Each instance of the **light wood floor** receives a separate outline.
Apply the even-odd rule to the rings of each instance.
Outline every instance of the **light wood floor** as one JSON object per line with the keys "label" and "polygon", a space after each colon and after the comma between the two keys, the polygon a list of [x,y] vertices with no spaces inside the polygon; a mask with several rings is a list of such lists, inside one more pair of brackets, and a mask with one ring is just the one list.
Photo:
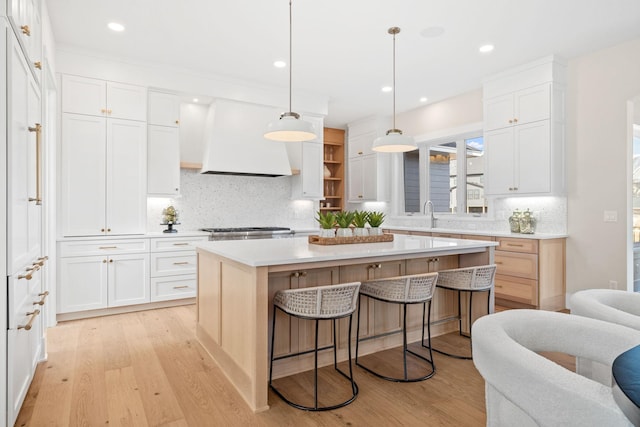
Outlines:
{"label": "light wood floor", "polygon": [[[311,413],[298,410],[287,405],[271,392],[269,396],[271,410],[254,415],[194,337],[196,307],[192,305],[66,322],[48,330],[48,360],[40,364],[17,421],[16,426],[194,426],[378,426],[384,425],[411,426],[485,426],[484,383],[471,361],[435,355],[437,374],[424,382],[403,384],[386,382],[357,367],[354,372],[361,392],[355,402],[339,410]],[[304,392],[294,390],[308,383],[308,377],[302,375],[278,381],[302,399]],[[336,383],[333,368],[322,368],[321,376],[329,387],[341,387],[346,383]],[[375,365],[390,358],[391,353],[362,360]],[[559,356],[560,361],[571,369],[573,362],[569,356]],[[441,340],[457,339],[452,334]],[[336,395],[333,388],[328,395]]]}

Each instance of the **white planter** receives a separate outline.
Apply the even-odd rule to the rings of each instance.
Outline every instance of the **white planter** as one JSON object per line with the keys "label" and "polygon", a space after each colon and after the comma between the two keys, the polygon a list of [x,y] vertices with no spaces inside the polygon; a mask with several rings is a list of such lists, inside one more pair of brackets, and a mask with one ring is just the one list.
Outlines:
{"label": "white planter", "polygon": [[335,229],[331,228],[332,229],[321,229],[320,232],[320,237],[327,238],[334,238],[335,236]]}
{"label": "white planter", "polygon": [[337,237],[352,237],[353,235],[351,228],[338,228],[337,233]]}
{"label": "white planter", "polygon": [[382,229],[381,229],[378,227],[371,227],[369,230],[369,235],[375,236],[382,235],[383,233]]}
{"label": "white planter", "polygon": [[356,227],[354,230],[355,236],[368,236],[369,234],[369,230],[366,228],[362,228]]}

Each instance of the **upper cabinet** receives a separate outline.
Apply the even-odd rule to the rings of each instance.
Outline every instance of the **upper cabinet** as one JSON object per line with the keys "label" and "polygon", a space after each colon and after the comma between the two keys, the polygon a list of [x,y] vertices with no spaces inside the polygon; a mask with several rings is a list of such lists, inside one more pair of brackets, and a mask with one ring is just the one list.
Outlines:
{"label": "upper cabinet", "polygon": [[147,192],[149,196],[173,197],[180,194],[180,135],[179,131],[180,117],[180,99],[178,95],[149,90],[148,96],[147,169]]}
{"label": "upper cabinet", "polygon": [[292,178],[292,199],[306,199],[319,200],[324,197],[323,192],[323,117],[303,116],[303,120],[313,123],[317,138],[311,141],[286,143],[287,152],[293,175]]}
{"label": "upper cabinet", "polygon": [[62,112],[140,121],[145,122],[147,118],[147,91],[145,87],[70,75],[63,75],[62,80]]}
{"label": "upper cabinet", "polygon": [[518,196],[559,195],[565,193],[564,120],[564,105],[566,74],[566,67],[555,58],[549,57],[503,73],[486,81],[484,85],[484,139],[486,154],[486,173],[485,194],[495,196]]}
{"label": "upper cabinet", "polygon": [[40,0],[7,0],[7,12],[10,23],[27,60],[28,66],[38,83],[40,80],[40,71],[42,68],[42,29]]}
{"label": "upper cabinet", "polygon": [[390,157],[388,153],[377,153],[372,150],[373,142],[377,137],[384,135],[388,127],[387,121],[381,118],[373,117],[360,120],[348,125],[348,174],[349,178],[348,185],[348,202],[385,201],[389,199],[390,191]]}
{"label": "upper cabinet", "polygon": [[149,125],[154,125],[170,127],[178,127],[180,123],[180,99],[178,95],[169,93],[158,92],[150,90],[148,93],[148,119],[147,121]]}

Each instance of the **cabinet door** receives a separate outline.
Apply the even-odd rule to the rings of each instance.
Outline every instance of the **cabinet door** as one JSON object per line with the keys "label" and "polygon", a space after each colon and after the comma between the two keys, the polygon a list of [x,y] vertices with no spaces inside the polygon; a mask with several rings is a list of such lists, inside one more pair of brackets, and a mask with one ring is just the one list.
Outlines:
{"label": "cabinet door", "polygon": [[514,133],[513,128],[506,128],[485,133],[484,139],[486,152],[486,171],[485,176],[486,182],[485,193],[489,195],[493,195],[512,194],[514,186],[514,141]]}
{"label": "cabinet door", "polygon": [[146,122],[147,116],[147,91],[145,87],[113,82],[106,82],[106,96],[108,117],[116,119],[126,119]]}
{"label": "cabinet door", "polygon": [[374,201],[378,200],[378,192],[377,181],[378,177],[377,158],[377,154],[373,154],[362,157],[362,188],[363,200]]}
{"label": "cabinet door", "polygon": [[38,147],[37,139],[42,137],[37,135],[36,130],[36,125],[42,123],[41,116],[40,90],[33,78],[30,78],[28,88],[28,108],[29,138],[27,162],[28,188],[28,192],[31,201],[28,205],[28,249],[30,260],[34,259],[41,255],[42,223],[42,190],[42,152],[41,154],[42,146]]}
{"label": "cabinet door", "polygon": [[353,137],[349,137],[348,142],[348,157],[352,158],[374,154],[376,153],[372,149],[374,139],[379,136],[382,136],[376,134],[376,131],[371,131]]}
{"label": "cabinet door", "polygon": [[[72,114],[63,114],[62,123],[61,175],[60,196],[61,228],[64,236],[74,236],[97,235],[105,234],[106,190],[106,118]],[[128,171],[122,171],[125,175]]]}
{"label": "cabinet door", "polygon": [[508,94],[492,98],[485,101],[484,108],[484,123],[485,131],[488,131],[513,126],[513,119],[515,118],[514,107],[514,94]]}
{"label": "cabinet door", "polygon": [[33,374],[30,364],[31,344],[31,339],[32,331],[11,329],[7,331],[7,374],[8,412],[7,417],[8,425],[13,425],[17,417],[31,382]]}
{"label": "cabinet door", "polygon": [[516,92],[514,96],[514,103],[515,117],[517,120],[516,124],[521,125],[538,121],[549,119],[551,114],[551,84],[548,83]]}
{"label": "cabinet door", "polygon": [[148,93],[148,117],[147,121],[149,125],[155,125],[171,127],[178,127],[180,119],[180,99],[178,95],[151,91],[150,91]]}
{"label": "cabinet door", "polygon": [[69,75],[62,75],[62,112],[99,116],[105,116],[107,108],[106,89],[106,82],[101,80]]}
{"label": "cabinet door", "polygon": [[514,127],[515,139],[517,146],[517,158],[516,162],[518,169],[516,175],[516,180],[515,184],[518,194],[526,194],[547,193],[551,191],[551,145],[550,124],[549,120],[545,120]]}
{"label": "cabinet door", "polygon": [[363,187],[363,158],[353,158],[349,160],[349,183],[348,187],[349,191],[349,201],[354,202],[359,202],[364,200]]}
{"label": "cabinet door", "polygon": [[302,197],[306,199],[319,199],[323,198],[323,147],[322,143],[310,142],[305,142],[302,148],[302,167],[301,171],[302,191]]}
{"label": "cabinet door", "polygon": [[107,123],[106,174],[106,216],[107,232],[112,235],[133,234],[144,234],[146,229],[146,123],[127,120],[109,119]]}
{"label": "cabinet door", "polygon": [[107,270],[108,258],[104,256],[89,256],[85,257],[59,258],[58,285],[58,312],[62,313],[105,308],[107,307]]}
{"label": "cabinet door", "polygon": [[149,281],[149,254],[145,253],[141,254],[113,255],[109,256],[108,265],[108,306],[112,307],[146,303],[150,302]]}
{"label": "cabinet door", "polygon": [[7,167],[7,180],[8,222],[7,226],[8,242],[8,273],[16,272],[30,261],[29,254],[29,151],[30,145],[35,144],[35,139],[28,131],[29,125],[29,70],[19,45],[13,34],[9,31],[7,66],[9,75],[7,120],[8,128]]}
{"label": "cabinet door", "polygon": [[153,125],[148,125],[148,145],[147,150],[148,154],[147,163],[147,194],[155,196],[177,196],[180,192],[180,160],[179,131],[177,127],[169,127]]}

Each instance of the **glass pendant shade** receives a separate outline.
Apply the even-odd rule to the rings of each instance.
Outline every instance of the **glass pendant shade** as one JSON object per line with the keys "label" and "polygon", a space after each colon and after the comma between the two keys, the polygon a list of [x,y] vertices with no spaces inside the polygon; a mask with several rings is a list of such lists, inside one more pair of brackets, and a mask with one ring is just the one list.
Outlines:
{"label": "glass pendant shade", "polygon": [[392,129],[387,131],[386,135],[376,138],[373,143],[372,151],[389,153],[400,152],[406,152],[415,150],[417,147],[414,141],[413,137],[403,135],[401,130],[396,129]]}
{"label": "glass pendant shade", "polygon": [[269,123],[268,124],[264,137],[270,140],[289,142],[298,142],[309,141],[315,139],[316,135],[314,127],[312,123],[300,119],[297,113],[283,113],[280,118]]}

